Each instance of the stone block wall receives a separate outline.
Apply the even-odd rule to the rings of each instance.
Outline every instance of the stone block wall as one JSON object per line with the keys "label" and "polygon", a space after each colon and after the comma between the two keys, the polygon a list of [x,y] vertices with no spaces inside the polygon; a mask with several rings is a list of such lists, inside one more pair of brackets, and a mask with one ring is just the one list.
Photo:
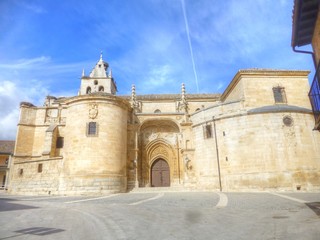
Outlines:
{"label": "stone block wall", "polygon": [[[59,179],[61,171],[62,163],[62,158],[56,158],[58,159],[33,161],[30,159],[26,159],[26,161],[20,162],[15,161],[12,165],[11,174],[11,179],[9,187],[9,192],[13,194],[36,195],[42,195],[59,194]],[[40,167],[40,163],[42,166]]]}
{"label": "stone block wall", "polygon": [[307,78],[309,71],[303,71],[299,72],[290,72],[286,75],[283,75],[283,73],[275,73],[271,75],[248,76],[244,75],[242,79],[244,86],[245,107],[250,108],[272,105],[276,104],[275,103],[273,92],[273,87],[283,87],[285,92],[287,103],[285,104],[292,105],[302,107],[310,109],[311,107],[309,99],[307,98],[310,87]]}
{"label": "stone block wall", "polygon": [[[221,177],[223,188],[227,190],[252,189],[258,189],[262,190],[271,188],[293,190],[299,185],[303,190],[311,190],[320,189],[320,153],[319,148],[320,138],[319,134],[304,126],[311,126],[313,121],[312,115],[307,113],[286,113],[270,113],[236,116],[229,118],[215,119]],[[195,166],[199,183],[216,187],[217,182],[211,182],[218,175],[217,152],[214,133],[211,138],[205,138],[204,129],[205,124],[210,124],[214,128],[213,121],[193,127],[196,147],[195,156]],[[284,118],[289,116],[293,121],[292,125],[287,127],[284,123]]]}

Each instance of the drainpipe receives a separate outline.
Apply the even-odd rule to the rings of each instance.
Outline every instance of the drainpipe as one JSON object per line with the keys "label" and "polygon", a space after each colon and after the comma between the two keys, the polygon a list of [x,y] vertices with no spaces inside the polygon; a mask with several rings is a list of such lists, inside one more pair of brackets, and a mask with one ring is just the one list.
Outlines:
{"label": "drainpipe", "polygon": [[135,167],[135,188],[139,188],[138,175],[138,150],[139,152],[138,145],[138,132],[136,129],[135,136],[135,161],[134,159]]}
{"label": "drainpipe", "polygon": [[219,181],[220,193],[222,190],[221,178],[220,167],[219,152],[217,140],[216,127],[214,115],[212,118],[214,127],[215,143],[216,149],[217,161],[218,171]]}
{"label": "drainpipe", "polygon": [[317,66],[314,52],[310,51],[297,50],[296,47],[297,46],[293,46],[292,48],[294,52],[298,53],[309,54],[312,56],[313,62],[315,68],[316,70]]}

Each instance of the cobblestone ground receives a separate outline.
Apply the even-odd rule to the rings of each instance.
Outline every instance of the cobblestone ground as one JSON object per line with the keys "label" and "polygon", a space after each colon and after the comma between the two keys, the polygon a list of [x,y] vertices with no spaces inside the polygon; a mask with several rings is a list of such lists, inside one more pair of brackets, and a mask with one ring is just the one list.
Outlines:
{"label": "cobblestone ground", "polygon": [[151,193],[137,193],[119,194],[97,197],[84,197],[40,196],[36,197],[16,196],[0,193],[0,239],[103,239],[199,239],[309,239],[320,240],[320,193],[230,193],[208,192],[153,192]]}

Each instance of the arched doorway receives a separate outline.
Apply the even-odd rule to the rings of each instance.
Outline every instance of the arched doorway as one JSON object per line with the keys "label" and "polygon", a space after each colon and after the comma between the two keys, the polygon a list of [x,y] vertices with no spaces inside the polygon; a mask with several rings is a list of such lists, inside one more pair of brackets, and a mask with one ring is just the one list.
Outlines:
{"label": "arched doorway", "polygon": [[154,187],[169,187],[170,185],[170,171],[168,163],[164,160],[160,158],[161,159],[157,159],[152,165],[151,170],[151,186]]}

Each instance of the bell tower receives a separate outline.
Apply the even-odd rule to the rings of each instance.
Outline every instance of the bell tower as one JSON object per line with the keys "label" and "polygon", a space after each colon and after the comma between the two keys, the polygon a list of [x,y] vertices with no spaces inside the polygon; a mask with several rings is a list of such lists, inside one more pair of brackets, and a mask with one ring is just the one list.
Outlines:
{"label": "bell tower", "polygon": [[116,94],[117,88],[114,80],[112,76],[112,70],[108,71],[109,64],[102,59],[102,54],[101,52],[100,58],[91,72],[89,76],[86,76],[84,71],[83,69],[81,80],[81,84],[80,88],[79,95],[84,95],[98,92],[111,94],[114,95]]}

